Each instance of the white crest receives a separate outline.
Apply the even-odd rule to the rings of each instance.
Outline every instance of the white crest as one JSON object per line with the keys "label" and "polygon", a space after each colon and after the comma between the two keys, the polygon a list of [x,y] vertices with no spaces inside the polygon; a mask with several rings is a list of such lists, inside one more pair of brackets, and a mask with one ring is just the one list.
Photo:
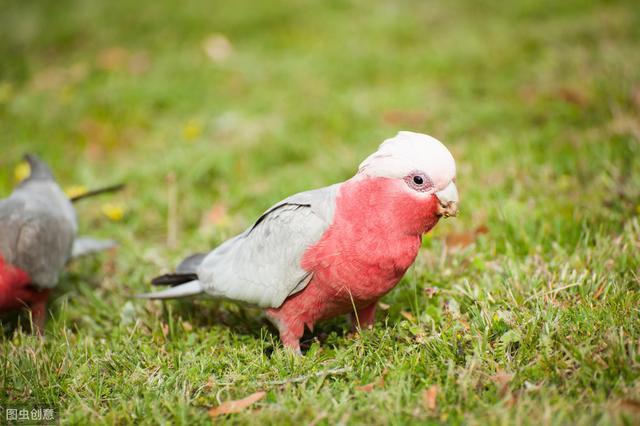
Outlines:
{"label": "white crest", "polygon": [[455,178],[456,172],[455,162],[449,150],[438,140],[428,135],[407,131],[400,131],[395,137],[385,140],[376,151],[368,157],[360,164],[358,173],[370,176],[397,178],[402,178],[414,171],[421,171],[426,173],[432,180],[437,190],[443,189]]}

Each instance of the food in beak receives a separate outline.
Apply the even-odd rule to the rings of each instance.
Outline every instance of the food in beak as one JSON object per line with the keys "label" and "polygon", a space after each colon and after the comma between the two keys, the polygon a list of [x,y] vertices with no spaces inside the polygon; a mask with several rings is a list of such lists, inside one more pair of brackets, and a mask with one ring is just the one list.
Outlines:
{"label": "food in beak", "polygon": [[437,212],[438,216],[442,216],[447,217],[456,216],[458,209],[458,202],[459,200],[457,188],[454,182],[452,181],[442,190],[435,193],[435,194],[438,199],[439,203]]}

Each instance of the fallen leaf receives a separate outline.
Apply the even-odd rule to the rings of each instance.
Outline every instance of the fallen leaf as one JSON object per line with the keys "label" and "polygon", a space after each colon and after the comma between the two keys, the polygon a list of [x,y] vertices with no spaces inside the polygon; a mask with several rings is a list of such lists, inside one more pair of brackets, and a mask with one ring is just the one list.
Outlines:
{"label": "fallen leaf", "polygon": [[600,297],[604,290],[606,286],[606,281],[603,280],[603,281],[599,286],[593,296],[593,299],[596,300]]}
{"label": "fallen leaf", "polygon": [[390,307],[391,306],[387,304],[382,302],[378,302],[378,307],[383,310],[388,310]]}
{"label": "fallen leaf", "polygon": [[463,248],[468,246],[474,243],[477,239],[477,237],[483,234],[487,234],[489,230],[486,225],[480,225],[475,229],[471,231],[462,233],[453,233],[446,236],[445,239],[446,243],[449,248]]}
{"label": "fallen leaf", "polygon": [[375,383],[369,383],[364,385],[355,387],[356,390],[359,391],[366,392],[370,392],[374,389],[375,385]]}
{"label": "fallen leaf", "polygon": [[458,319],[461,324],[462,324],[466,331],[468,331],[470,330],[470,326],[467,321],[461,317]]}
{"label": "fallen leaf", "polygon": [[223,402],[223,403],[216,407],[209,409],[208,414],[211,418],[226,414],[238,413],[249,407],[249,406],[262,399],[266,396],[266,392],[262,391],[259,391],[242,399]]}
{"label": "fallen leaf", "polygon": [[109,71],[114,71],[124,69],[129,60],[130,53],[127,49],[120,47],[110,47],[99,52],[96,61],[98,68]]}
{"label": "fallen leaf", "polygon": [[140,75],[147,71],[150,67],[150,60],[149,55],[145,52],[140,51],[132,52],[125,48],[119,47],[111,47],[100,51],[96,59],[96,66],[100,69],[113,72],[116,71],[127,71],[133,75]]}
{"label": "fallen leaf", "polygon": [[538,99],[538,91],[535,86],[527,85],[519,88],[518,90],[518,94],[521,99],[528,104],[532,104],[534,102]]}
{"label": "fallen leaf", "polygon": [[501,370],[498,370],[495,375],[491,376],[490,378],[498,387],[501,396],[504,396],[507,392],[509,383],[513,380],[514,376],[512,373],[508,373]]}
{"label": "fallen leaf", "polygon": [[425,294],[431,299],[432,298],[439,292],[439,289],[436,287],[428,287],[424,289]]}
{"label": "fallen leaf", "polygon": [[620,407],[624,410],[640,414],[640,401],[633,399],[631,399],[627,398],[620,401]]}
{"label": "fallen leaf", "polygon": [[128,63],[128,70],[130,74],[135,75],[140,75],[148,71],[151,66],[151,61],[149,55],[145,52],[139,51],[141,52],[134,52],[130,57]]}
{"label": "fallen leaf", "polygon": [[437,407],[437,402],[436,398],[439,389],[437,385],[432,385],[422,393],[422,403],[424,408],[428,411],[435,411]]}
{"label": "fallen leaf", "polygon": [[81,81],[87,76],[88,72],[86,64],[80,63],[76,63],[67,68],[63,67],[51,67],[43,69],[34,75],[30,82],[31,87],[37,91],[55,90],[64,88]]}
{"label": "fallen leaf", "polygon": [[637,114],[623,110],[619,108],[613,109],[613,117],[609,125],[612,131],[618,134],[625,135],[631,135],[637,138],[640,138],[640,125],[637,118]]}
{"label": "fallen leaf", "polygon": [[212,226],[217,227],[223,227],[228,225],[230,220],[228,213],[228,209],[227,205],[221,202],[219,202],[212,205],[212,206],[204,215],[201,222],[201,229],[207,229]]}
{"label": "fallen leaf", "polygon": [[77,134],[85,141],[87,155],[94,161],[99,161],[104,159],[106,151],[119,147],[125,147],[138,137],[139,131],[136,127],[118,126],[111,122],[90,118],[86,118],[79,123],[76,127]]}
{"label": "fallen leaf", "polygon": [[428,118],[427,114],[422,111],[409,111],[392,110],[384,112],[383,119],[385,123],[396,126],[401,125],[405,125],[411,127],[418,127],[425,124]]}
{"label": "fallen leaf", "polygon": [[459,233],[451,234],[447,235],[445,239],[446,243],[449,248],[463,248],[469,246],[475,242],[475,232],[468,232],[466,233]]}
{"label": "fallen leaf", "polygon": [[385,385],[385,377],[387,373],[387,369],[385,369],[382,373],[380,377],[375,381],[367,384],[355,387],[357,391],[367,392],[371,392],[374,388],[383,388]]}
{"label": "fallen leaf", "polygon": [[230,57],[233,52],[233,47],[230,41],[222,34],[213,34],[204,39],[202,46],[205,53],[210,60],[216,63],[221,63]]}
{"label": "fallen leaf", "polygon": [[489,231],[489,229],[487,225],[485,224],[481,224],[483,225],[478,226],[475,231],[477,235],[487,234]]}
{"label": "fallen leaf", "polygon": [[193,330],[193,328],[192,324],[187,321],[183,321],[182,324],[184,330],[189,332]]}
{"label": "fallen leaf", "polygon": [[117,269],[117,261],[116,263],[117,253],[116,249],[115,247],[108,250],[103,258],[102,265],[102,269],[104,277],[105,276],[111,277],[116,273]]}
{"label": "fallen leaf", "polygon": [[556,93],[555,92],[556,97],[568,103],[571,103],[576,105],[582,107],[588,106],[589,102],[587,95],[583,91],[579,91],[575,89],[566,87],[558,89]]}
{"label": "fallen leaf", "polygon": [[633,88],[631,92],[631,98],[636,108],[636,109],[640,109],[640,86],[636,86],[638,87]]}
{"label": "fallen leaf", "polygon": [[406,319],[412,322],[415,322],[415,318],[410,312],[406,311],[401,311],[400,314]]}

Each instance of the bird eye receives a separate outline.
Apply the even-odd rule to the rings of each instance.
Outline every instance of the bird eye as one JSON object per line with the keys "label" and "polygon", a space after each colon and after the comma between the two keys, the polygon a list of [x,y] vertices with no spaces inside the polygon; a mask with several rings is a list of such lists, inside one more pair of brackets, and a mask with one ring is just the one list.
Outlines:
{"label": "bird eye", "polygon": [[416,171],[411,173],[403,178],[409,187],[419,192],[426,192],[430,190],[433,186],[432,182],[428,175],[420,171]]}

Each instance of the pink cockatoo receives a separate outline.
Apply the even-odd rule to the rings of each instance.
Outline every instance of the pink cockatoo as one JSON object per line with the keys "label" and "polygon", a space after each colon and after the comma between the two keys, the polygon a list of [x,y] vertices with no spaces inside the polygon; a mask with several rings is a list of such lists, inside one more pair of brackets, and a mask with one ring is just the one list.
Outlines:
{"label": "pink cockatoo", "polygon": [[124,185],[117,185],[85,193],[76,197],[69,199],[56,182],[48,166],[34,155],[27,155],[26,160],[30,167],[30,176],[20,184],[8,198],[0,200],[0,314],[30,307],[37,332],[41,332],[46,318],[46,303],[50,295],[51,289],[57,285],[60,272],[68,261],[76,257],[114,247],[116,243],[110,240],[99,240],[88,237],[77,237],[77,220],[73,202],[95,195],[120,190]]}
{"label": "pink cockatoo", "polygon": [[165,299],[205,294],[212,297],[255,305],[264,309],[267,317],[279,331],[282,344],[300,354],[300,340],[306,327],[312,331],[316,322],[351,312],[353,325],[371,326],[374,321],[377,301],[394,288],[414,261],[420,248],[422,235],[434,227],[440,218],[456,215],[459,195],[455,183],[456,169],[454,159],[445,146],[435,138],[422,134],[403,131],[383,142],[377,150],[362,162],[356,175],[342,183],[293,195],[274,205],[243,233],[225,242],[210,252],[189,256],[177,268],[176,273],[160,276],[153,280],[153,284],[175,286],[167,290],[139,295],[140,298]]}

